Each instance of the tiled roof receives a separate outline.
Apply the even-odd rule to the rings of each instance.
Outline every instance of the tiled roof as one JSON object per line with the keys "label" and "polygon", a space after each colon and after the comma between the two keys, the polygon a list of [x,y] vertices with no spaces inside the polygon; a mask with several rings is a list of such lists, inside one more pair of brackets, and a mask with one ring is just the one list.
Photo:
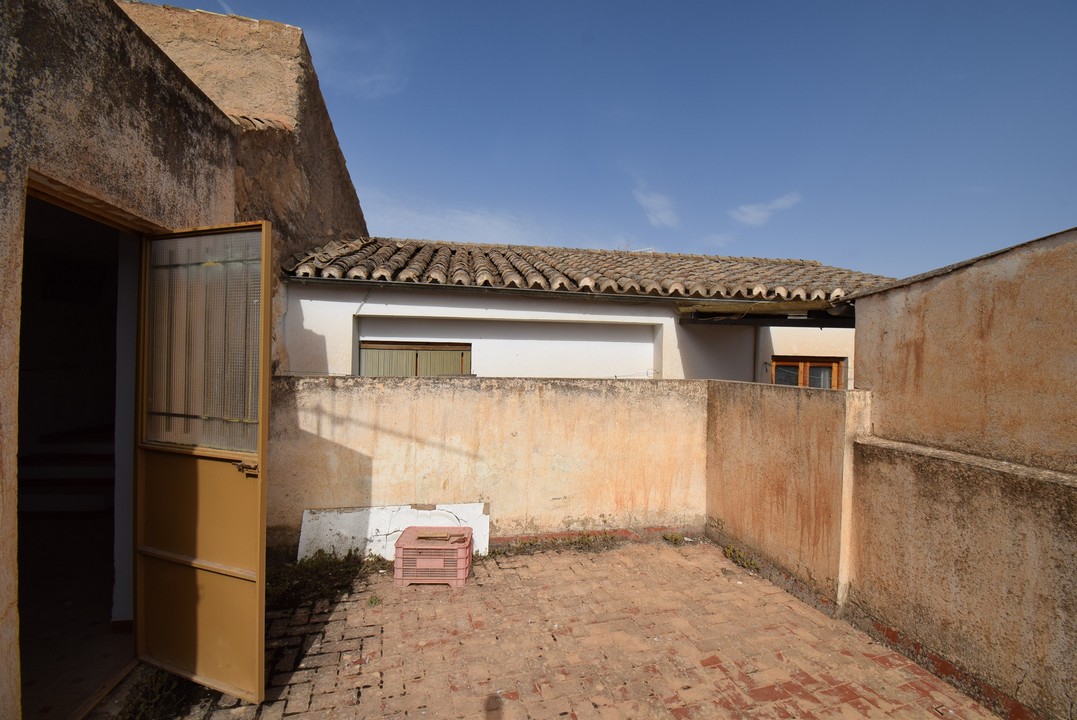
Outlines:
{"label": "tiled roof", "polygon": [[471,244],[387,238],[362,238],[348,242],[336,242],[292,257],[283,268],[292,276],[347,280],[538,290],[571,293],[600,293],[624,296],[663,296],[672,298],[837,301],[846,295],[890,282],[889,278],[824,265],[811,260],[788,260],[571,248]]}

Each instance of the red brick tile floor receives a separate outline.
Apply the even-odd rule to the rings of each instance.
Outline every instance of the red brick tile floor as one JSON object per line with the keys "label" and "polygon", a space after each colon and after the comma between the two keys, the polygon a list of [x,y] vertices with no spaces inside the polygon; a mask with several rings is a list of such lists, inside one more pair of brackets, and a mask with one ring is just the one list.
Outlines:
{"label": "red brick tile floor", "polygon": [[209,717],[261,719],[410,718],[576,718],[974,718],[995,716],[959,691],[849,625],[818,612],[777,587],[729,562],[717,546],[699,543],[675,547],[663,544],[628,544],[598,554],[564,551],[477,561],[467,587],[455,589],[442,585],[395,587],[390,574],[374,578],[337,603],[270,616],[267,643],[267,701],[258,707],[222,697]]}

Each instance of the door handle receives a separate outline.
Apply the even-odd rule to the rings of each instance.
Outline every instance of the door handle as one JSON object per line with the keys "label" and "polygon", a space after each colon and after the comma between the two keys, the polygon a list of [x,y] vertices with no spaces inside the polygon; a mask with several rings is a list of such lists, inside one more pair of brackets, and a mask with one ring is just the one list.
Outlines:
{"label": "door handle", "polygon": [[256,477],[259,471],[259,467],[258,463],[241,460],[233,461],[233,464],[239,472],[242,472],[249,477]]}

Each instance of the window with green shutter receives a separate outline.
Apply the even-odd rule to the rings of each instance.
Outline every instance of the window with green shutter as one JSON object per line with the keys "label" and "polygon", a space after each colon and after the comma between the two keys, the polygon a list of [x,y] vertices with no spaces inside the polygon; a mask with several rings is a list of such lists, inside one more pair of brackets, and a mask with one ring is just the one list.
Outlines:
{"label": "window with green shutter", "polygon": [[471,375],[471,345],[464,343],[423,343],[376,341],[361,341],[359,348],[359,375],[371,377],[422,377]]}

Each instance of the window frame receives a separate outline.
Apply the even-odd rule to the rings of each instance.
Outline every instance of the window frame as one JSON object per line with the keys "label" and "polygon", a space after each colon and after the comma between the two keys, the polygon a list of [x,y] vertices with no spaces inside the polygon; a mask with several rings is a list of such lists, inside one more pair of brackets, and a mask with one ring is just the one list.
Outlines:
{"label": "window frame", "polygon": [[[782,385],[789,387],[802,387],[809,388],[814,387],[809,384],[809,375],[811,367],[829,367],[831,371],[831,384],[829,388],[813,388],[817,389],[844,389],[846,384],[847,358],[837,357],[805,356],[772,356],[770,366],[771,384]],[[776,382],[777,367],[793,367],[798,367],[798,385],[790,385]]]}
{"label": "window frame", "polygon": [[[359,339],[358,344],[356,375],[363,377],[471,377],[475,375],[471,370],[472,342],[411,341],[367,340]],[[382,350],[413,351],[415,355],[411,375],[377,375],[364,373],[363,350]],[[467,353],[465,370],[465,361],[462,354],[461,359],[460,373],[419,374],[420,358],[418,353],[422,351],[458,351],[462,353]]]}

